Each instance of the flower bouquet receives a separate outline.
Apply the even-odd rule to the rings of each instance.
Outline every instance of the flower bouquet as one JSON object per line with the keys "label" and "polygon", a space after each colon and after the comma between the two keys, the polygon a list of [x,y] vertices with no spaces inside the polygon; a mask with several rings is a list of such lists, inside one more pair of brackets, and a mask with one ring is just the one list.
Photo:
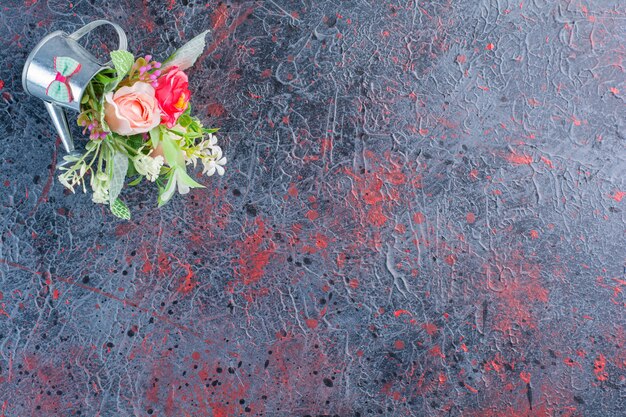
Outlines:
{"label": "flower bouquet", "polygon": [[[110,53],[113,69],[106,69],[95,75],[82,98],[78,123],[90,137],[83,154],[66,155],[59,181],[72,192],[79,185],[86,193],[86,175],[93,193],[92,199],[95,203],[108,204],[113,215],[125,219],[130,219],[130,210],[119,197],[127,177],[129,186],[135,186],[144,181],[155,183],[159,190],[158,207],[169,201],[176,190],[181,194],[187,194],[191,188],[203,187],[187,173],[187,165],[196,166],[199,159],[203,165],[203,174],[210,176],[216,173],[223,176],[226,160],[214,134],[219,129],[206,129],[196,117],[191,116],[190,95],[187,75],[184,71],[192,66],[205,47],[205,32],[190,41],[161,63],[148,55],[136,59],[129,51],[117,50]],[[73,65],[79,68],[81,64],[69,62],[55,62],[55,65],[63,65],[70,72]]]}

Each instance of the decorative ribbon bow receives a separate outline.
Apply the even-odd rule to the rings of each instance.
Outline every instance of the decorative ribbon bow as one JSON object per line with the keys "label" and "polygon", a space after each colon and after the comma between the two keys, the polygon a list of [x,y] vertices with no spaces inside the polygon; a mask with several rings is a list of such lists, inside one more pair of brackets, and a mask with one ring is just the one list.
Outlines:
{"label": "decorative ribbon bow", "polygon": [[48,86],[46,90],[46,95],[59,102],[70,103],[73,99],[69,82],[70,77],[79,72],[81,68],[81,64],[72,58],[68,57],[54,57],[54,68],[57,73],[55,78]]}

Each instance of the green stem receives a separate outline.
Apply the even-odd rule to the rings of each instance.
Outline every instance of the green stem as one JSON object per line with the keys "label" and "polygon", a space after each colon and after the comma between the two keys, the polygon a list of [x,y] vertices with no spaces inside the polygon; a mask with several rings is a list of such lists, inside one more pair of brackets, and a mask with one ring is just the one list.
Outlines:
{"label": "green stem", "polygon": [[136,155],[138,155],[138,152],[133,148],[121,140],[116,139],[114,136],[111,136],[116,145],[121,146],[123,146],[127,150],[135,154]]}
{"label": "green stem", "polygon": [[103,152],[99,152],[98,155],[98,172],[102,172],[103,166]]}

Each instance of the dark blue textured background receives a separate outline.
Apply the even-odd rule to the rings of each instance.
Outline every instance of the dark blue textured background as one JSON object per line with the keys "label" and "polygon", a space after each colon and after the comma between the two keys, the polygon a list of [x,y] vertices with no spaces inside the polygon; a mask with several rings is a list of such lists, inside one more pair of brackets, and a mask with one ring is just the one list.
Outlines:
{"label": "dark blue textured background", "polygon": [[[275,0],[241,2],[9,0],[0,5],[0,233],[0,416],[360,416],[624,416],[626,377],[624,210],[626,7],[620,0],[295,1]],[[121,222],[81,193],[68,194],[55,179],[54,167],[63,152],[41,103],[22,92],[20,76],[25,56],[48,31],[59,29],[70,32],[98,17],[115,21],[128,31],[131,51],[163,58],[205,28],[214,29],[206,52],[191,71],[194,113],[207,125],[222,127],[220,138],[229,163],[225,177],[199,178],[206,186],[157,210],[155,191],[146,187],[124,192],[134,219]],[[106,53],[113,34],[103,29],[88,39],[92,49]]]}

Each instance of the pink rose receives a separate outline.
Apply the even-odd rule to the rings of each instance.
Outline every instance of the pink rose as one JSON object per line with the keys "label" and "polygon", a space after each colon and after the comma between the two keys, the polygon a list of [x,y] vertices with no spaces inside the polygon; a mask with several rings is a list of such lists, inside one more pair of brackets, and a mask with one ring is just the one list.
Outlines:
{"label": "pink rose", "polygon": [[142,82],[137,82],[130,87],[126,86],[120,88],[114,93],[110,92],[105,95],[105,120],[113,132],[126,136],[147,132],[160,124],[160,112],[154,89],[150,84]]}
{"label": "pink rose", "polygon": [[174,66],[163,75],[158,78],[155,90],[155,95],[161,110],[161,120],[169,128],[173,127],[181,114],[187,109],[190,97],[190,93],[188,89],[188,78],[185,73]]}

